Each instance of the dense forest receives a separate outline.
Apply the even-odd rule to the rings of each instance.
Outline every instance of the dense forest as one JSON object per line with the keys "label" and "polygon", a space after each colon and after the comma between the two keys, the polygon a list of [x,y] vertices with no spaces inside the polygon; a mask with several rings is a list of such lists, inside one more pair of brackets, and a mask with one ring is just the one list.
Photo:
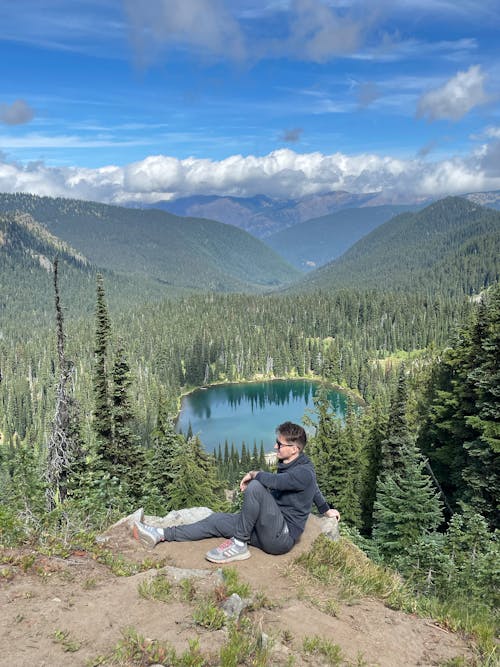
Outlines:
{"label": "dense forest", "polygon": [[[498,598],[498,506],[499,486],[500,286],[490,238],[498,239],[498,221],[475,205],[450,203],[435,209],[442,219],[441,245],[433,239],[434,255],[424,250],[412,258],[416,283],[401,282],[402,266],[384,274],[384,286],[324,287],[306,292],[261,295],[201,293],[142,301],[133,281],[98,269],[65,244],[59,246],[30,220],[2,217],[2,280],[5,287],[0,335],[0,543],[6,545],[21,544],[68,525],[93,531],[141,505],[152,515],[187,505],[228,507],[225,490],[233,486],[241,469],[265,465],[262,451],[208,455],[198,437],[176,433],[174,425],[181,393],[209,383],[283,377],[314,377],[339,387],[364,406],[362,410],[349,409],[344,423],[335,417],[325,391],[319,392],[309,422],[315,427],[309,450],[317,468],[319,484],[330,502],[340,510],[349,536],[374,559],[401,572],[419,594],[439,601],[458,613],[467,600],[468,619],[484,619],[491,635]],[[39,255],[56,246],[60,258],[46,268],[32,252],[17,254],[34,231]],[[465,206],[471,206],[468,220],[447,230],[445,223]],[[447,274],[430,288],[440,262],[446,260]],[[397,245],[396,252],[410,254],[416,240],[410,235],[406,252]],[[421,225],[431,215],[430,208],[416,214]],[[450,246],[449,235],[459,235],[459,244]],[[26,300],[31,285],[36,296]],[[463,266],[473,267],[464,278]]]}

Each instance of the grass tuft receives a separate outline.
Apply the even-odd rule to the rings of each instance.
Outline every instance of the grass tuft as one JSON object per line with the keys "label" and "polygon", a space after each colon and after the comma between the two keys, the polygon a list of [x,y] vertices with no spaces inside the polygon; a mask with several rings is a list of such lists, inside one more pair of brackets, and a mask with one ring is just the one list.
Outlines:
{"label": "grass tuft", "polygon": [[138,591],[142,598],[166,602],[171,598],[172,588],[172,584],[165,575],[159,574],[152,578],[145,580],[138,585]]}
{"label": "grass tuft", "polygon": [[196,624],[210,630],[219,630],[226,624],[226,615],[214,602],[204,600],[196,608],[193,614],[193,619]]}

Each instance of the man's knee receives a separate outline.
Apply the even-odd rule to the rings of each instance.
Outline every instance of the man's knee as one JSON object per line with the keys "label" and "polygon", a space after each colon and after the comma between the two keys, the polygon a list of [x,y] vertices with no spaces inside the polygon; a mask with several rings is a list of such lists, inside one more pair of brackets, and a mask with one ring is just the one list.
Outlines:
{"label": "man's knee", "polygon": [[254,479],[249,482],[249,483],[246,489],[245,493],[257,497],[261,496],[267,493],[267,490],[258,480]]}

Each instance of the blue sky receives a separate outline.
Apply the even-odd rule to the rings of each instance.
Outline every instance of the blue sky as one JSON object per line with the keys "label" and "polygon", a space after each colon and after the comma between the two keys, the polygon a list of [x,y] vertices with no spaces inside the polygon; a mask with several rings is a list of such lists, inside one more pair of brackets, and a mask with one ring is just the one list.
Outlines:
{"label": "blue sky", "polygon": [[402,0],[398,1],[304,0],[19,0],[0,2],[0,58],[2,65],[0,96],[0,192],[23,191],[115,202],[150,201],[194,194],[268,195],[274,197],[295,197],[336,190],[356,192],[383,191],[390,199],[500,189],[500,2],[496,0]]}

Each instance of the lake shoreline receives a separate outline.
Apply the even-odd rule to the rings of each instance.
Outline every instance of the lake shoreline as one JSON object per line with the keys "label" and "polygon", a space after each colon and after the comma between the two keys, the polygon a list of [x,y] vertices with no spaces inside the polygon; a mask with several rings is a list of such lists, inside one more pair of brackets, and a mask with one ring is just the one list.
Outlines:
{"label": "lake shoreline", "polygon": [[202,385],[183,390],[178,397],[177,402],[177,412],[175,418],[176,421],[180,414],[182,408],[181,403],[183,398],[199,390],[207,389],[218,386],[223,386],[253,384],[263,382],[286,381],[307,381],[321,383],[338,392],[344,394],[361,406],[365,408],[367,404],[360,394],[351,389],[329,381],[319,376],[277,376],[270,378],[263,376],[257,376],[251,379],[235,380],[223,380]]}
{"label": "lake shoreline", "polygon": [[[180,432],[198,432],[206,450],[210,451],[228,440],[226,433],[233,433],[234,443],[266,442],[270,431],[274,432],[275,424],[290,420],[302,424],[305,409],[308,416],[314,412],[313,400],[323,386],[326,390],[334,412],[340,419],[344,419],[350,401],[361,407],[366,405],[362,398],[354,392],[317,376],[295,376],[266,378],[260,377],[238,381],[221,381],[197,387],[185,388],[179,399],[179,408],[175,419],[176,429]],[[222,423],[227,432],[219,431]],[[229,419],[234,420],[229,427]],[[313,429],[309,423],[311,434]]]}

